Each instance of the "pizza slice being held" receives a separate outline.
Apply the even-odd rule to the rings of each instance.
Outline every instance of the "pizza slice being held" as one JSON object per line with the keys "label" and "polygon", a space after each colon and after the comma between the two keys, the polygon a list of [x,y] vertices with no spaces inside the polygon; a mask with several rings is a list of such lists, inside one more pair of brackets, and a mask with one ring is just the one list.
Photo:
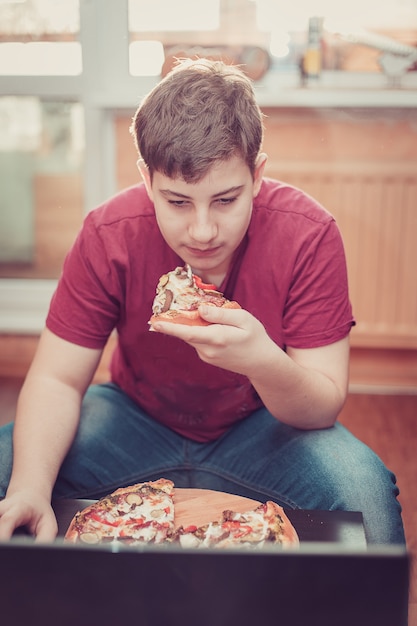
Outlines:
{"label": "pizza slice being held", "polygon": [[240,309],[240,305],[236,302],[227,300],[222,293],[217,290],[215,286],[203,283],[199,277],[193,274],[190,266],[186,263],[184,267],[178,267],[174,270],[161,276],[158,283],[152,309],[153,314],[148,322],[152,331],[152,324],[157,320],[188,325],[206,326],[211,324],[199,315],[198,308],[200,304],[227,308]]}
{"label": "pizza slice being held", "polygon": [[179,527],[173,537],[173,541],[179,541],[183,548],[208,548],[257,547],[261,547],[268,543],[278,544],[285,548],[299,546],[299,538],[293,526],[282,508],[271,500],[254,509],[241,514],[229,510],[223,511],[223,520],[215,521],[199,527],[192,526],[187,528]]}
{"label": "pizza slice being held", "polygon": [[75,515],[65,535],[67,541],[93,544],[102,542],[123,541],[129,544],[142,543],[153,543],[157,544],[165,542],[174,531],[174,510],[173,495],[174,485],[171,481],[162,478],[156,481],[136,484],[128,487],[119,488],[111,494],[99,500]]}

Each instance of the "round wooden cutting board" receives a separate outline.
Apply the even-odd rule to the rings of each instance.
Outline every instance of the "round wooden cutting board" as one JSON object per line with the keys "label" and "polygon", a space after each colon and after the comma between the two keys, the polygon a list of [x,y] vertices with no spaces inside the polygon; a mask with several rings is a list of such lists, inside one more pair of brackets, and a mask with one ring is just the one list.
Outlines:
{"label": "round wooden cutting board", "polygon": [[221,520],[223,511],[228,509],[242,513],[256,508],[261,502],[251,499],[216,491],[201,489],[183,489],[177,488],[174,493],[175,517],[175,526],[182,526],[194,525],[199,526],[212,521]]}
{"label": "round wooden cutting board", "polygon": [[[188,489],[174,488],[175,527],[193,525],[200,526],[212,521],[221,520],[223,511],[228,509],[238,512],[245,512],[257,507],[261,503],[247,498],[216,491],[203,489]],[[57,499],[53,501],[53,506],[58,522],[59,536],[64,536],[74,515],[96,501],[96,500]]]}

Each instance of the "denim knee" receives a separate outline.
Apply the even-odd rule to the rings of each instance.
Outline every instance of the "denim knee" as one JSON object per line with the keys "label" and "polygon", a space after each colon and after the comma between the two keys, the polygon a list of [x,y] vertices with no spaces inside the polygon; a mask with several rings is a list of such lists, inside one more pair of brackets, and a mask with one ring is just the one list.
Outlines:
{"label": "denim knee", "polygon": [[327,446],[327,455],[320,457],[320,470],[316,480],[321,487],[321,492],[326,499],[325,508],[333,509],[361,511],[363,517],[366,536],[369,543],[388,544],[405,544],[404,530],[401,515],[401,506],[398,500],[399,491],[395,476],[372,450],[360,441],[350,437],[350,444],[346,445],[349,439],[345,437],[345,446],[341,442],[332,441],[332,446]]}
{"label": "denim knee", "polygon": [[9,483],[12,469],[13,451],[12,437],[13,429],[13,424],[11,423],[0,428],[0,497],[4,497]]}

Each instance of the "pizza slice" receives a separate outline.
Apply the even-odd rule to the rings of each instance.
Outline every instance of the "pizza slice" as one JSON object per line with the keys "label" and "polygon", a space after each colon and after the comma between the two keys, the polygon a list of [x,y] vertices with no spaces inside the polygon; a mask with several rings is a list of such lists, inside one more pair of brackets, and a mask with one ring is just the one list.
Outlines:
{"label": "pizza slice", "polygon": [[223,519],[219,521],[214,521],[200,527],[190,526],[186,528],[180,527],[173,535],[173,541],[179,541],[181,546],[185,548],[230,548],[239,546],[252,547],[261,547],[267,543],[280,544],[283,548],[299,546],[299,540],[295,529],[281,507],[271,500],[254,509],[243,513],[239,513],[228,510],[223,512]]}
{"label": "pizza slice", "polygon": [[240,305],[236,302],[227,300],[222,293],[218,291],[214,285],[203,283],[199,277],[194,275],[190,266],[186,263],[184,267],[178,267],[174,270],[162,275],[158,282],[152,308],[152,315],[149,321],[151,331],[152,325],[157,320],[189,325],[206,326],[210,324],[199,315],[198,308],[200,304],[227,308],[240,309]]}
{"label": "pizza slice", "polygon": [[157,544],[165,542],[174,531],[174,510],[173,495],[174,485],[171,481],[162,478],[156,481],[141,483],[126,487],[120,488],[77,513],[74,517],[65,535],[65,539],[71,542],[93,544],[103,542],[121,541],[131,544],[144,542]]}

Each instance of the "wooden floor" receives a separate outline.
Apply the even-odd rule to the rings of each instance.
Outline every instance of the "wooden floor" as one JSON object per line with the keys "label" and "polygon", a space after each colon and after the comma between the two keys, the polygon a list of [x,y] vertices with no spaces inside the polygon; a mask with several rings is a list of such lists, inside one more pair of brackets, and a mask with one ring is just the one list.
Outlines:
{"label": "wooden floor", "polygon": [[[396,474],[398,482],[408,545],[412,558],[409,615],[409,626],[417,626],[417,567],[414,562],[417,558],[417,395],[362,394],[350,394],[339,420],[377,453],[391,470]],[[17,395],[22,381],[14,378],[0,378],[0,424],[13,419]]]}
{"label": "wooden floor", "polygon": [[354,434],[372,448],[384,462],[397,476],[397,483],[400,489],[400,500],[403,510],[403,518],[408,548],[411,554],[412,563],[411,570],[409,612],[409,626],[417,626],[417,395],[381,395],[350,394],[339,420]]}

